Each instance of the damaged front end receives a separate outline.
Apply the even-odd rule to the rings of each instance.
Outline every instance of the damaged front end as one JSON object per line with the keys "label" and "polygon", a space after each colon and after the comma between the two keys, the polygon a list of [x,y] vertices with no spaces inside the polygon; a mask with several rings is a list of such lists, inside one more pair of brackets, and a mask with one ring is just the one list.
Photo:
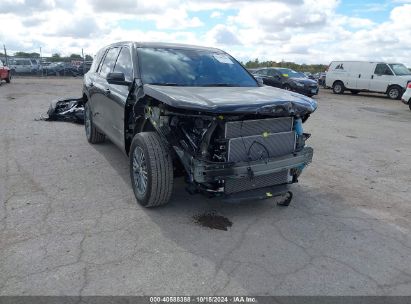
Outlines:
{"label": "damaged front end", "polygon": [[262,107],[252,113],[234,114],[208,113],[176,109],[161,103],[145,106],[144,115],[173,149],[178,160],[185,169],[188,185],[187,189],[192,193],[202,192],[212,196],[220,196],[236,200],[256,198],[268,198],[286,193],[290,184],[297,182],[302,170],[312,161],[313,149],[304,145],[310,134],[303,133],[302,123],[309,117],[310,112],[297,110],[292,105],[285,103],[279,106]]}

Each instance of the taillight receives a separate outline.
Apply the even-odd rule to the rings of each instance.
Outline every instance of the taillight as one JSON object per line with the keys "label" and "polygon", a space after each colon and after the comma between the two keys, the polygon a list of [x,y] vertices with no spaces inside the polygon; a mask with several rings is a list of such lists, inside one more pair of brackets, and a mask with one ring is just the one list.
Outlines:
{"label": "taillight", "polygon": [[411,90],[411,82],[409,82],[407,86],[407,88],[410,88]]}

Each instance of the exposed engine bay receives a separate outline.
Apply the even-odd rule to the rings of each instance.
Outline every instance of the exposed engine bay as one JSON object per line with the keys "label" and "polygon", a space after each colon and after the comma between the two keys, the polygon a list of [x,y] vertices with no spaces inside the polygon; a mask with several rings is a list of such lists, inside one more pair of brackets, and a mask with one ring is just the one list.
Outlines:
{"label": "exposed engine bay", "polygon": [[[302,118],[297,116],[284,116],[257,114],[233,115],[209,115],[201,113],[190,113],[186,111],[173,111],[163,104],[156,106],[145,106],[145,116],[165,139],[175,151],[177,158],[186,171],[190,192],[203,192],[213,195],[229,195],[281,185],[286,185],[296,182],[303,169],[312,159],[312,149],[305,146],[305,141],[309,138],[309,134],[303,133],[302,123],[309,117],[309,113]],[[262,194],[266,196],[275,195],[268,190]]]}

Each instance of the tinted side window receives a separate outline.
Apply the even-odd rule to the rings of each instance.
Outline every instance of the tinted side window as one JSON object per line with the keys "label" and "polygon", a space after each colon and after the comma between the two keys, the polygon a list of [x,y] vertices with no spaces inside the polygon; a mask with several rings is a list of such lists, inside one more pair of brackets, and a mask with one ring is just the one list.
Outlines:
{"label": "tinted side window", "polygon": [[106,77],[108,73],[112,72],[118,55],[119,49],[120,48],[111,48],[107,53],[101,66],[100,73],[103,77]]}
{"label": "tinted side window", "polygon": [[130,52],[129,48],[125,47],[124,46],[121,50],[116,63],[115,65],[114,72],[120,72],[124,73],[125,77],[125,80],[130,81],[132,81],[133,77],[133,72],[132,61]]}
{"label": "tinted side window", "polygon": [[386,64],[377,64],[374,74],[379,75],[393,75],[392,72]]}
{"label": "tinted side window", "polygon": [[267,70],[261,70],[257,71],[258,75],[265,76],[267,76]]}
{"label": "tinted side window", "polygon": [[96,55],[94,58],[91,66],[90,69],[93,72],[98,72],[101,66],[102,61],[101,63],[103,57],[105,53],[105,50],[103,49],[101,49]]}

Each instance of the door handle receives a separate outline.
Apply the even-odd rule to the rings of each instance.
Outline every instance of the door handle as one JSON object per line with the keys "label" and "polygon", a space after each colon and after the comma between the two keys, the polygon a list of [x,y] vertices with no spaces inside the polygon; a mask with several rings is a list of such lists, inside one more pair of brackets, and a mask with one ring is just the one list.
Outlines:
{"label": "door handle", "polygon": [[372,75],[371,78],[372,80],[374,77],[374,75]]}
{"label": "door handle", "polygon": [[361,78],[361,74],[360,75],[359,73],[358,78]]}
{"label": "door handle", "polygon": [[111,91],[110,93],[110,89],[106,88],[104,91],[104,95],[110,95]]}

